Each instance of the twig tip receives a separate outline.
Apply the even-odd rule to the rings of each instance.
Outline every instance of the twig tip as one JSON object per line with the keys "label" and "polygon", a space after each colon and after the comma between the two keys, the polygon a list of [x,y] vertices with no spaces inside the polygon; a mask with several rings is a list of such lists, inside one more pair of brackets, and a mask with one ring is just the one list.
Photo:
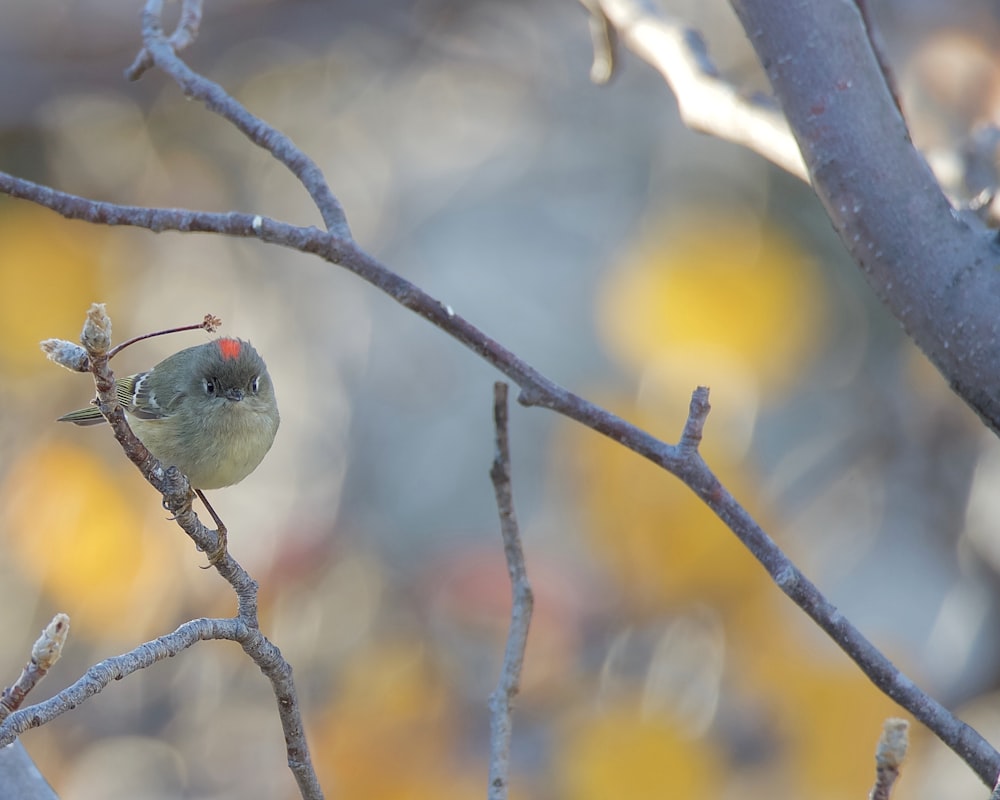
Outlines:
{"label": "twig tip", "polygon": [[905,758],[908,746],[908,735],[909,721],[899,718],[889,718],[884,722],[883,729],[876,751],[877,765],[897,769],[901,765]]}
{"label": "twig tip", "polygon": [[697,451],[703,436],[704,425],[711,408],[709,401],[709,388],[705,386],[699,386],[693,391],[689,407],[689,414],[683,429],[679,445],[682,450],[689,452]]}
{"label": "twig tip", "polygon": [[39,638],[32,647],[31,658],[42,669],[46,671],[52,667],[60,658],[70,629],[70,617],[64,613],[57,613],[46,627]]}
{"label": "twig tip", "polygon": [[86,319],[81,336],[81,343],[89,353],[100,354],[106,353],[110,347],[111,342],[112,326],[111,320],[106,311],[105,303],[93,303],[87,313]]}
{"label": "twig tip", "polygon": [[206,314],[202,323],[202,326],[207,332],[212,333],[216,332],[222,325],[222,319],[211,314]]}
{"label": "twig tip", "polygon": [[908,748],[908,735],[909,721],[899,718],[887,718],[883,725],[883,730],[876,749],[876,781],[869,795],[869,800],[889,800],[894,785],[897,779]]}
{"label": "twig tip", "polygon": [[617,32],[611,23],[598,0],[580,0],[588,11],[589,17],[588,22],[591,35],[593,50],[593,58],[590,73],[590,80],[597,85],[604,85],[610,82],[617,68]]}
{"label": "twig tip", "polygon": [[87,352],[81,345],[61,339],[45,339],[40,344],[40,348],[49,360],[69,370],[76,372],[89,372],[90,364]]}

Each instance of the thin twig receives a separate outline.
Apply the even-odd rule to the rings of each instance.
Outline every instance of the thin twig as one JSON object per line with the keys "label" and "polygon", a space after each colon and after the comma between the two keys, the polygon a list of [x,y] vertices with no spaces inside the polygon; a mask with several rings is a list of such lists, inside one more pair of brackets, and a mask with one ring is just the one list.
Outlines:
{"label": "thin twig", "polygon": [[609,25],[617,33],[617,37],[626,47],[661,73],[675,95],[681,119],[690,129],[747,147],[796,177],[808,182],[808,173],[788,124],[777,103],[768,97],[746,95],[721,78],[699,33],[666,13],[650,0],[579,0],[590,12],[592,38],[596,46],[592,74],[602,77],[602,70],[606,70],[609,78],[614,66],[614,36],[600,32]]}
{"label": "thin twig", "polygon": [[696,452],[702,440],[704,426],[711,408],[709,401],[709,391],[707,387],[700,386],[693,392],[689,408],[689,414],[684,426],[678,445],[679,449],[685,454],[690,454]]}
{"label": "thin twig", "polygon": [[222,325],[222,320],[211,314],[206,314],[202,322],[194,324],[175,327],[163,330],[159,330],[136,336],[112,348],[108,354],[109,360],[126,348],[141,341],[160,336],[181,332],[195,330],[204,330],[210,333],[214,332]]}
{"label": "thin twig", "polygon": [[520,682],[533,606],[533,594],[527,576],[522,543],[513,501],[508,418],[508,385],[498,381],[494,386],[494,418],[496,433],[496,449],[490,473],[495,493],[512,595],[511,617],[500,678],[489,699],[491,740],[488,797],[492,800],[505,800],[508,795],[510,775],[510,749],[512,733],[512,703],[519,690]]}
{"label": "thin twig", "polygon": [[[202,0],[183,0],[181,13],[176,28],[167,41],[175,52],[179,52],[187,48],[196,38],[199,30],[202,17]],[[132,65],[125,70],[125,77],[132,82],[141,78],[144,73],[154,65],[154,61],[148,50],[144,47],[139,53]]]}
{"label": "thin twig", "polygon": [[162,0],[148,0],[142,19],[144,47],[156,66],[174,80],[186,96],[201,101],[207,108],[230,122],[255,144],[266,150],[277,160],[288,168],[303,185],[319,211],[328,230],[345,239],[350,239],[350,232],[343,208],[330,189],[318,165],[301,150],[285,135],[255,116],[223,90],[221,86],[194,72],[182,61],[164,35],[162,27]]}
{"label": "thin twig", "polygon": [[219,639],[241,642],[249,638],[250,632],[245,623],[238,619],[220,619],[200,618],[185,623],[172,632],[140,645],[126,653],[109,658],[90,667],[82,677],[50,699],[14,712],[0,724],[0,747],[6,746],[24,732],[47,723],[79,705],[100,692],[113,682],[180,653],[199,641]]}

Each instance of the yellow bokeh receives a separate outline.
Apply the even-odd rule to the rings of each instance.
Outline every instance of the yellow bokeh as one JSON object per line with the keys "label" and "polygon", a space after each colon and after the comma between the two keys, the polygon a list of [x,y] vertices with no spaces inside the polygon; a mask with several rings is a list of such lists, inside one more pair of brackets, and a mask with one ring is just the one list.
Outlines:
{"label": "yellow bokeh", "polygon": [[780,748],[780,762],[786,785],[794,786],[793,795],[832,798],[865,796],[874,778],[874,752],[885,719],[905,714],[904,710],[876,688],[854,663],[841,651],[775,588],[773,592],[756,597],[729,616],[728,625],[729,661],[732,665],[730,688],[734,695],[766,712],[767,723]]}
{"label": "yellow bokeh", "polygon": [[[825,646],[821,655],[807,653],[802,642],[793,642],[780,635],[753,642],[740,652],[742,688],[767,707],[771,724],[775,726],[784,751],[782,758],[796,795],[835,798],[864,796],[874,780],[874,751],[885,719],[903,714],[903,710],[871,684],[857,667]],[[821,787],[821,794],[815,794],[817,787]]]}
{"label": "yellow bokeh", "polygon": [[723,764],[711,746],[703,740],[684,737],[664,720],[642,718],[628,711],[616,708],[583,720],[576,720],[561,739],[555,767],[563,789],[562,796],[576,800],[605,800],[609,798],[628,798],[634,800],[661,798],[716,798],[725,784]]}
{"label": "yellow bokeh", "polygon": [[[56,608],[71,615],[74,632],[99,632],[119,638],[142,635],[162,624],[171,612],[172,580],[170,565],[177,563],[176,551],[164,535],[147,535],[140,507],[113,480],[106,465],[83,449],[48,441],[28,450],[12,464],[0,489],[0,517],[10,556],[27,576],[40,584]],[[156,504],[156,494],[151,492],[137,502]]]}
{"label": "yellow bokeh", "polygon": [[721,378],[734,363],[757,377],[765,388],[776,388],[794,378],[817,345],[822,332],[823,302],[819,271],[802,249],[775,227],[744,215],[715,211],[675,221],[642,239],[611,271],[599,296],[599,324],[611,353],[623,363],[641,372],[665,359],[676,359],[679,354],[697,354],[702,363],[702,383],[719,385],[720,372],[712,368],[716,359],[722,363]]}
{"label": "yellow bokeh", "polygon": [[74,339],[81,327],[86,309],[90,303],[99,300],[101,247],[104,239],[100,229],[82,222],[66,221],[50,211],[25,203],[0,205],[0,282],[6,302],[0,320],[0,363],[6,375],[15,377],[50,368],[39,354],[38,341],[55,336]]}
{"label": "yellow bokeh", "polygon": [[374,644],[356,654],[339,674],[336,696],[321,727],[313,739],[313,753],[322,783],[336,786],[338,796],[382,800],[447,800],[471,797],[481,794],[485,785],[486,763],[455,763],[454,754],[460,743],[456,728],[457,722],[452,702],[423,645],[413,642],[398,641]]}
{"label": "yellow bokeh", "polygon": [[[579,427],[567,428],[565,441],[554,450],[559,456],[556,467],[562,479],[566,479],[582,515],[584,530],[598,564],[609,572],[633,607],[651,610],[696,602],[743,603],[748,594],[769,585],[765,572],[719,518],[675,476],[611,440]],[[726,487],[739,498],[752,498],[759,495],[742,469],[725,457],[725,442],[715,441],[710,460]],[[649,431],[652,427],[640,413],[625,411],[622,415]]]}

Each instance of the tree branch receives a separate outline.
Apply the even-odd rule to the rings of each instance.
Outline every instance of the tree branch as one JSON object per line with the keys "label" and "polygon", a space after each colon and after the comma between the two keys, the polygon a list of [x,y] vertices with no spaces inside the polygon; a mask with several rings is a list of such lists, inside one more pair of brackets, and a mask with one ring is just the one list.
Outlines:
{"label": "tree branch", "polygon": [[[660,11],[652,0],[580,0],[617,30],[619,37],[631,50],[659,70],[676,95],[681,116],[687,126],[748,147],[787,171],[812,183],[843,243],[873,289],[956,392],[996,434],[1000,434],[1000,269],[1000,247],[995,237],[975,215],[955,212],[921,155],[914,148],[891,88],[892,74],[875,50],[879,37],[861,16],[866,3],[803,0],[791,5],[781,0],[731,0],[769,77],[782,111],[760,98],[747,100],[717,76],[698,34]],[[599,58],[612,63],[612,36],[596,37]]]}
{"label": "tree branch", "polygon": [[875,22],[870,0],[854,0],[861,16],[869,43],[878,63],[887,87],[897,108],[902,115],[903,111],[898,84],[888,58],[885,42],[878,27]]}
{"label": "tree branch", "polygon": [[[198,34],[202,17],[202,0],[182,0],[182,8],[176,29],[166,41],[175,53],[184,49],[194,42]],[[154,65],[153,57],[145,47],[140,52],[131,66],[125,70],[125,76],[128,80],[135,81],[140,79],[144,73]],[[157,12],[158,17],[162,11],[162,7]]]}
{"label": "tree branch", "polygon": [[508,421],[508,385],[498,381],[494,386],[494,419],[496,431],[496,450],[490,474],[494,488],[512,594],[511,618],[500,678],[489,699],[491,718],[491,749],[488,797],[492,800],[505,800],[508,796],[510,773],[510,748],[512,733],[512,703],[520,688],[520,681],[533,607],[533,594],[528,580],[521,538],[513,501]]}
{"label": "tree branch", "polygon": [[[148,0],[141,20],[145,54],[152,62],[174,80],[187,97],[199,100],[211,111],[226,119],[255,144],[269,152],[274,158],[287,167],[306,189],[320,213],[327,229],[346,239],[351,237],[343,207],[330,189],[319,167],[285,135],[252,114],[223,90],[221,86],[192,71],[176,54],[176,45],[165,37],[162,26],[162,0]],[[135,80],[143,73],[132,66],[125,74]],[[196,0],[187,1],[199,6],[198,17],[200,21],[200,2]],[[146,61],[141,52],[136,64]],[[193,17],[195,12],[187,12]]]}
{"label": "tree branch", "polygon": [[7,745],[24,732],[47,723],[76,707],[101,691],[113,682],[180,653],[198,641],[222,639],[242,642],[249,637],[249,629],[241,620],[201,618],[186,622],[171,633],[140,645],[126,653],[109,658],[90,667],[80,679],[48,700],[17,710],[0,724],[0,747]]}
{"label": "tree branch", "polygon": [[[32,646],[30,658],[17,680],[0,694],[0,723],[21,706],[26,697],[47,674],[50,668],[59,660],[69,632],[69,617],[59,612],[52,620]],[[22,800],[56,800],[56,796],[40,773],[19,741],[13,741],[0,747],[0,797]]]}
{"label": "tree branch", "polygon": [[689,128],[745,147],[761,155],[789,173],[807,181],[808,176],[798,148],[780,108],[770,98],[759,96],[749,97],[721,78],[699,33],[661,10],[650,0],[580,0],[590,13],[595,55],[592,77],[602,83],[610,79],[615,66],[614,51],[615,35],[633,52],[660,72],[676,97],[681,119]]}
{"label": "tree branch", "polygon": [[862,17],[854,3],[805,0],[791,4],[777,0],[733,0],[734,6],[779,99],[804,156],[813,185],[840,238],[878,296],[961,397],[995,433],[1000,433],[1000,274],[1000,251],[995,236],[973,215],[954,211],[920,153],[916,151],[871,47]]}

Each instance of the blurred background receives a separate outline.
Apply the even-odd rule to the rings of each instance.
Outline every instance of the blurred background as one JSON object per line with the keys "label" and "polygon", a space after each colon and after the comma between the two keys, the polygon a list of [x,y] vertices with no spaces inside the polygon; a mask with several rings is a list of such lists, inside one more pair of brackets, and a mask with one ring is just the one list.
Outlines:
{"label": "blurred background", "polygon": [[[674,442],[696,384],[713,390],[704,453],[724,482],[837,606],[919,684],[999,743],[1000,447],[879,306],[842,250],[811,191],[747,151],[684,130],[661,77],[629,55],[609,88],[589,84],[590,44],[583,7],[572,1],[231,2],[209,3],[200,37],[184,58],[301,146],[324,169],[361,245],[558,382]],[[245,483],[210,495],[230,531],[230,550],[261,583],[261,625],[294,666],[314,759],[328,794],[353,798],[466,798],[486,795],[489,693],[499,674],[510,596],[488,470],[494,449],[490,399],[497,374],[447,337],[350,275],[316,259],[249,241],[88,226],[0,197],[0,400],[0,685],[14,681],[40,628],[59,610],[73,619],[66,655],[31,699],[39,701],[77,679],[88,666],[197,617],[235,613],[231,592],[174,524],[104,429],[57,426],[52,420],[93,397],[91,381],[45,362],[38,340],[77,337],[90,302],[107,302],[118,340],[218,314],[225,333],[251,339],[270,364],[284,421],[271,454]],[[512,408],[513,486],[537,603],[513,737],[514,798],[855,798],[867,796],[882,719],[900,713],[775,587],[729,532],[674,479],[597,435],[540,410]],[[99,0],[9,0],[0,6],[0,169],[71,192],[119,203],[258,213],[305,225],[320,223],[305,193],[280,166],[154,71],[132,85],[121,78],[139,43],[139,5]],[[296,797],[269,686],[234,645],[205,643],[122,682],[22,741],[63,799]],[[990,2],[874,2],[918,145],[946,159],[975,126],[1000,116],[1000,15]],[[978,779],[916,725],[910,759],[894,798],[984,797]],[[745,38],[724,2],[676,2],[663,5],[701,29],[722,70],[747,87],[764,86]],[[115,359],[119,374],[139,370],[207,336],[191,333],[142,342]]]}

